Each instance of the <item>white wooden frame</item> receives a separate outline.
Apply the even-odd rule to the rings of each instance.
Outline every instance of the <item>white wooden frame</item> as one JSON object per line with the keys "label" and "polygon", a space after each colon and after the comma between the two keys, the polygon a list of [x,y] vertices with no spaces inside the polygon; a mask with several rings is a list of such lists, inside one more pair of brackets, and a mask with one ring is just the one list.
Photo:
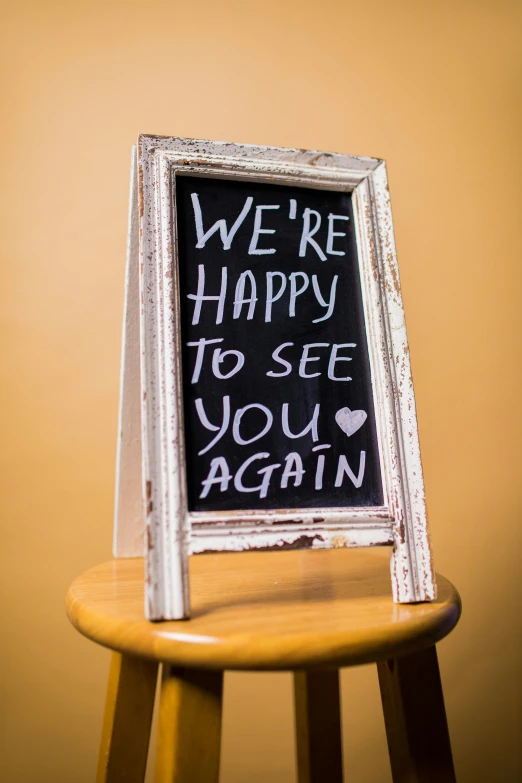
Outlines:
{"label": "white wooden frame", "polygon": [[[321,152],[141,135],[137,149],[139,185],[131,187],[131,194],[116,502],[115,556],[146,556],[146,614],[149,619],[179,619],[189,617],[188,553],[264,548],[393,545],[391,568],[394,600],[405,603],[435,599],[436,593],[428,535],[414,396],[395,247],[385,163],[381,160]],[[177,172],[197,176],[240,179],[354,193],[353,204],[385,504],[375,508],[338,508],[188,513],[186,495],[175,204],[175,178]],[[140,310],[141,367],[138,363],[137,319]],[[136,424],[141,397],[141,443]],[[138,230],[139,234],[139,309],[138,303]]]}

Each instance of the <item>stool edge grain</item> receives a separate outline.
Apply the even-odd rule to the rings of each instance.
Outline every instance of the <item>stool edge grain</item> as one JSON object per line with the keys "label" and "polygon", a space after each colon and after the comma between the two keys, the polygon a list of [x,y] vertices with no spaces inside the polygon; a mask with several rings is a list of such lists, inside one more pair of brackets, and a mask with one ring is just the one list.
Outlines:
{"label": "stool edge grain", "polygon": [[[277,670],[281,671],[350,666],[382,661],[430,647],[450,633],[460,619],[461,603],[458,592],[448,580],[439,575],[439,600],[428,604],[400,606],[395,610],[398,621],[361,629],[347,627],[321,632],[314,628],[304,628],[297,632],[285,633],[284,629],[271,633],[249,632],[247,618],[240,632],[227,634],[205,633],[205,619],[154,623],[141,619],[143,588],[138,575],[143,561],[135,562],[136,578],[127,584],[113,582],[113,596],[92,597],[103,593],[102,583],[112,568],[117,576],[119,561],[110,561],[86,572],[72,583],[67,596],[66,608],[70,621],[81,633],[97,643],[127,655],[135,655],[176,666],[215,670]],[[118,590],[126,597],[126,602],[118,603]],[[132,590],[136,596],[130,601],[127,593]],[[216,613],[220,599],[216,598]]]}

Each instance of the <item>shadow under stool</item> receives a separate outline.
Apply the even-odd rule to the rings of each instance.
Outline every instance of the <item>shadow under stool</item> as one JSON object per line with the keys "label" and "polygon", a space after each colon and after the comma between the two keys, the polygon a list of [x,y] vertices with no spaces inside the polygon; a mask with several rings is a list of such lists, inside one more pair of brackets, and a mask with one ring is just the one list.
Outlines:
{"label": "shadow under stool", "polygon": [[144,568],[143,559],[113,560],[91,569],[75,580],[67,595],[67,611],[72,624],[87,637],[113,650],[96,783],[140,783],[144,780],[158,671],[162,663],[155,783],[218,783],[219,773],[223,680],[224,670],[293,671],[298,783],[342,783],[339,668],[376,662],[394,783],[452,783],[455,778],[435,644],[452,630],[460,617],[460,599],[454,586],[438,574],[438,599],[431,603],[400,605],[392,603],[389,556],[385,549],[339,549],[199,555],[190,559],[191,620],[155,623],[144,620]]}

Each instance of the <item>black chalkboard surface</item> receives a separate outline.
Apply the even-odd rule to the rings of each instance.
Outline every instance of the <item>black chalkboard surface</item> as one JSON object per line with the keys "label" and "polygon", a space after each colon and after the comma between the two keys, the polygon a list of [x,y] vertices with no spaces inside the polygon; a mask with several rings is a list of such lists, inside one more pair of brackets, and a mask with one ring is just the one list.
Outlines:
{"label": "black chalkboard surface", "polygon": [[204,511],[379,506],[384,503],[362,297],[350,194],[261,183],[177,175],[176,180],[176,208],[178,241],[186,466],[189,511]]}

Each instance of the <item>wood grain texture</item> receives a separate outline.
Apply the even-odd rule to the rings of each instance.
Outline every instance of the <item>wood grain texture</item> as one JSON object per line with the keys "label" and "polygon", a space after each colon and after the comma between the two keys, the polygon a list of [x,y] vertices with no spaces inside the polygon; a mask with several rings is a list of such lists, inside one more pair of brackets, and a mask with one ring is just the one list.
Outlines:
{"label": "wood grain texture", "polygon": [[111,664],[97,770],[96,783],[143,783],[146,766],[158,668],[158,663],[149,660],[113,653]]}
{"label": "wood grain texture", "polygon": [[379,680],[393,777],[394,783],[456,783],[436,650],[434,646],[427,649],[396,659],[378,663]]}
{"label": "wood grain texture", "polygon": [[329,670],[303,671],[294,673],[294,695],[298,783],[343,783],[342,743],[339,670]]}
{"label": "wood grain texture", "polygon": [[167,665],[163,666],[155,775],[155,783],[218,783],[219,775],[223,681],[223,673],[182,669]]}
{"label": "wood grain texture", "polygon": [[452,584],[441,576],[439,596],[435,602],[415,605],[398,605],[393,602],[389,573],[389,553],[384,549],[260,552],[202,555],[190,559],[193,613],[192,620],[152,624],[143,618],[144,559],[114,560],[89,570],[73,583],[67,596],[67,610],[72,623],[88,637],[110,648],[182,666],[216,669],[279,670],[338,667],[391,658],[432,645],[451,631],[460,617],[460,598]]}

